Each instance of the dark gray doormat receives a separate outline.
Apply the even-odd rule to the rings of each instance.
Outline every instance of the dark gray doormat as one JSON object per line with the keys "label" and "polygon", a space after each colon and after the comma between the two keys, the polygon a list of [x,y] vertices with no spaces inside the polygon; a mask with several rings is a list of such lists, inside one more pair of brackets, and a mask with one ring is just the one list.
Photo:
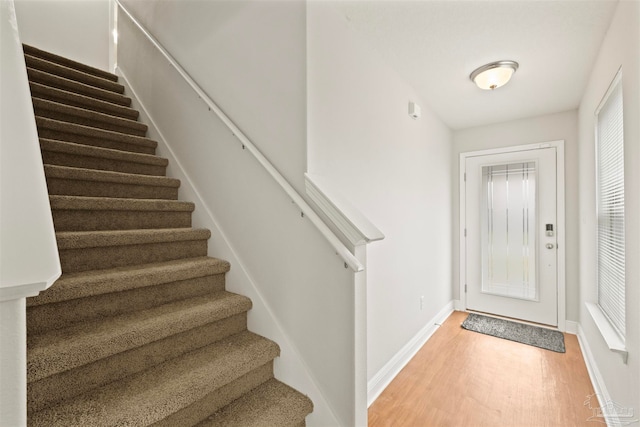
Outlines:
{"label": "dark gray doormat", "polygon": [[471,312],[462,324],[462,327],[468,330],[485,334],[550,350],[561,353],[565,352],[564,336],[561,332],[535,326],[479,315]]}

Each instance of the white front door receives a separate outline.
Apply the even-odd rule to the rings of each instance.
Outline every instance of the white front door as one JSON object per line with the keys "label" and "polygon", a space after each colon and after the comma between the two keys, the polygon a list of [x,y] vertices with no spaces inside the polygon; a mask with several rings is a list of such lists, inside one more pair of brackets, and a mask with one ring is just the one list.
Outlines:
{"label": "white front door", "polygon": [[467,309],[509,317],[554,326],[558,324],[556,179],[556,147],[550,147],[495,154],[466,156],[465,167],[466,281],[467,285],[466,302]]}

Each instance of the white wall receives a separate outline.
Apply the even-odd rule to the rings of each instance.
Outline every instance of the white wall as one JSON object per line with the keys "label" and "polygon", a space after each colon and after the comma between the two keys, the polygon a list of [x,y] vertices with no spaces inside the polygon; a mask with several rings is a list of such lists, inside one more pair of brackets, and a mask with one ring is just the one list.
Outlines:
{"label": "white wall", "polygon": [[566,320],[578,321],[579,282],[578,277],[578,195],[576,191],[578,176],[578,161],[577,157],[578,141],[578,118],[577,111],[570,111],[455,131],[454,134],[452,175],[453,189],[453,213],[454,221],[452,233],[453,245],[453,291],[455,299],[460,299],[459,290],[460,283],[459,270],[459,154],[465,152],[558,140],[565,140],[565,210],[566,222],[565,226],[566,236]]}
{"label": "white wall", "polygon": [[[248,318],[250,330],[274,340],[281,346],[282,354],[275,362],[275,376],[309,396],[314,401],[314,412],[306,419],[309,426],[351,426],[355,417],[355,282],[358,274],[343,266],[343,261],[307,217],[302,217],[297,207],[255,159],[208,108],[127,17],[120,15],[118,26],[120,40],[118,50],[118,71],[146,110],[141,120],[153,123],[148,134],[159,141],[158,154],[171,159],[167,174],[181,179],[180,197],[197,203],[193,218],[194,226],[210,228],[213,235],[209,242],[209,255],[229,260],[232,269],[227,275],[227,290],[249,296],[254,303]],[[297,3],[282,3],[276,6],[285,16],[289,4],[294,12],[300,7]],[[162,19],[164,6],[171,8],[170,2],[154,2],[148,7],[159,7],[158,14]],[[193,13],[214,13],[207,2],[201,10],[185,8]],[[244,6],[243,13],[263,6],[258,3]],[[184,27],[190,20],[190,16],[176,15]],[[269,117],[270,110],[260,111],[259,120]],[[262,53],[242,50],[247,57]],[[211,57],[222,64],[227,56]],[[231,16],[229,26],[238,25]],[[262,92],[258,92],[255,99],[262,99]],[[222,7],[234,5],[220,3]],[[253,20],[259,16],[251,13]],[[267,93],[273,88],[266,86]]]}
{"label": "white wall", "polygon": [[[372,51],[330,4],[321,2],[309,2],[307,15],[308,91],[308,172],[326,177],[366,216],[385,234],[385,240],[370,245],[367,252],[368,334],[368,377],[370,381],[451,299],[451,161],[451,132],[429,109],[426,103],[418,98],[415,91]],[[407,114],[410,99],[422,105],[422,117],[416,121]],[[425,298],[422,311],[419,299],[423,294]]]}
{"label": "white wall", "polygon": [[[16,30],[16,17],[12,2],[3,1],[0,19],[1,40],[0,119],[0,301],[34,295],[51,285],[61,272],[39,142],[22,50]],[[19,290],[34,287],[27,292]]]}
{"label": "white wall", "polygon": [[299,193],[304,194],[304,173],[306,169],[306,119],[305,2],[301,1],[134,1],[128,0],[123,2],[142,23],[163,45],[190,75],[262,152]]}
{"label": "white wall", "polygon": [[20,35],[22,42],[47,51],[105,70],[109,69],[109,0],[16,0],[15,4],[19,27]]}
{"label": "white wall", "polygon": [[[580,292],[579,319],[588,346],[593,354],[594,360],[612,400],[626,408],[633,408],[636,420],[640,415],[640,187],[640,54],[640,1],[620,1],[591,73],[590,79],[579,108],[579,182],[578,188],[580,200]],[[620,66],[623,68],[623,81],[625,165],[626,291],[626,344],[629,355],[628,364],[624,365],[621,356],[609,351],[585,306],[585,302],[596,302],[596,266],[595,167],[594,113]]]}
{"label": "white wall", "polygon": [[33,296],[50,286],[61,275],[61,270],[35,121],[22,49],[17,28],[14,2],[5,0],[0,3],[0,114],[0,426],[18,426],[27,424],[26,297]]}

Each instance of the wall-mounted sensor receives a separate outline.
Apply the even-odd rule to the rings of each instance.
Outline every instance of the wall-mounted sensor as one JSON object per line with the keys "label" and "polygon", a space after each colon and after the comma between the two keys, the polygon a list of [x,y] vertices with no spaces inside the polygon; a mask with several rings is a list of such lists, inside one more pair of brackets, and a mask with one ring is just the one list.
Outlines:
{"label": "wall-mounted sensor", "polygon": [[419,118],[421,114],[421,110],[420,106],[413,102],[409,102],[408,109],[408,113],[411,118],[415,119]]}

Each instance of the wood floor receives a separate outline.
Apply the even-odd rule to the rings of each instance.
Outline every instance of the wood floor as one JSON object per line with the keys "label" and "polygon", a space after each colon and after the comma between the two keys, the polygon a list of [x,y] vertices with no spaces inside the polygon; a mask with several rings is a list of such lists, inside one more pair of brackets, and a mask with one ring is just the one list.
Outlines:
{"label": "wood floor", "polygon": [[[583,402],[594,393],[576,336],[565,334],[566,353],[558,353],[465,330],[459,327],[468,313],[454,312],[371,406],[369,410],[369,427],[398,426],[406,427],[451,426],[459,427],[476,426],[499,427],[550,426],[586,426],[597,427],[604,424],[586,420],[594,414]],[[591,406],[598,407],[597,400]]]}

